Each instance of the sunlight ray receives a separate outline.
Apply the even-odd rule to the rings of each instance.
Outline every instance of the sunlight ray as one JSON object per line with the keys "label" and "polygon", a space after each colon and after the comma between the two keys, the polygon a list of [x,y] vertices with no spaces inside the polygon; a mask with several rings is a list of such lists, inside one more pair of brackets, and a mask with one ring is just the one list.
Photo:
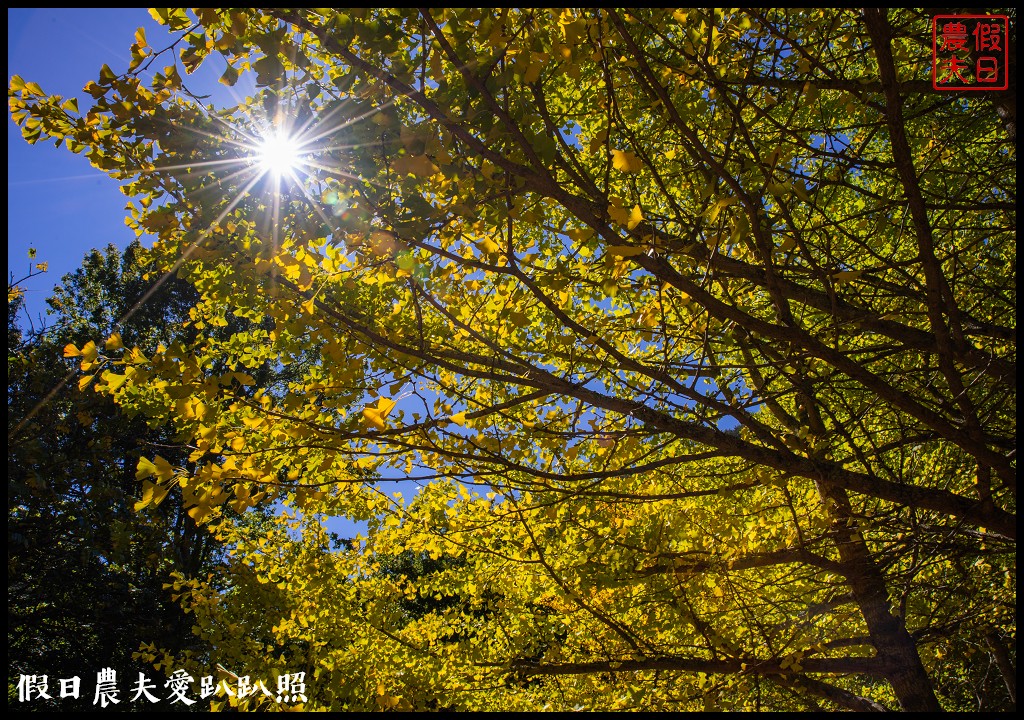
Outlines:
{"label": "sunlight ray", "polygon": [[[394,99],[359,115],[347,118],[338,124],[319,132],[308,136],[311,141],[316,141],[370,118],[380,112],[384,109],[394,104]],[[331,118],[331,116],[342,111],[340,107],[333,110],[329,113],[317,123],[317,127],[321,127],[326,124]]]}
{"label": "sunlight ray", "polygon": [[259,137],[255,135],[250,136],[243,128],[233,125],[218,117],[213,117],[215,121],[220,123],[233,132],[241,134],[245,140],[244,141],[198,128],[177,123],[170,123],[172,127],[183,132],[201,136],[246,150],[251,150],[253,146],[259,142]]}
{"label": "sunlight ray", "polygon": [[[132,307],[117,320],[113,327],[118,328],[134,316],[157,291],[191,256],[199,245],[209,234],[246,196],[263,176],[257,174],[247,185],[238,192],[233,200],[220,212],[215,220],[211,222],[209,227],[203,230],[195,242],[188,246],[182,254],[169,269],[160,275]],[[45,395],[9,433],[9,439],[14,437],[28,422],[53,400],[70,379],[79,373],[77,368],[72,370]]]}
{"label": "sunlight ray", "polygon": [[158,165],[154,166],[154,172],[162,172],[170,170],[179,170],[193,168],[198,168],[238,164],[245,161],[241,158],[231,158],[229,159],[183,163],[172,165]]}

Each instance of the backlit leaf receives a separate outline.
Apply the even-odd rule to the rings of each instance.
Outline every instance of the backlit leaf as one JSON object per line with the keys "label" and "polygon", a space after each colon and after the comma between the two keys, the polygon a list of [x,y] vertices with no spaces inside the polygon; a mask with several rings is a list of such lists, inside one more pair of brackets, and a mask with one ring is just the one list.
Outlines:
{"label": "backlit leaf", "polygon": [[614,149],[612,151],[612,164],[615,169],[627,173],[639,173],[643,168],[643,162],[633,152]]}

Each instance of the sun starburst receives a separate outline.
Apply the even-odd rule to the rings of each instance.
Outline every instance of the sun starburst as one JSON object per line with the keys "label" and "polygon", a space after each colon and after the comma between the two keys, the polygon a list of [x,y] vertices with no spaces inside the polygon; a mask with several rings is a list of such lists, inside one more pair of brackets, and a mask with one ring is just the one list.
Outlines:
{"label": "sun starburst", "polygon": [[262,171],[277,177],[294,174],[303,163],[302,148],[298,139],[282,131],[272,131],[262,138],[255,148],[255,158]]}

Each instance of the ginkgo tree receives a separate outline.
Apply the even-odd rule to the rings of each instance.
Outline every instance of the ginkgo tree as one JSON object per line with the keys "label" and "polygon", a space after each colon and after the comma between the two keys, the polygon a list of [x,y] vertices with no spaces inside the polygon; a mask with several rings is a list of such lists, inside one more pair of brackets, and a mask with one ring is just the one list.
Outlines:
{"label": "ginkgo tree", "polygon": [[[140,512],[178,485],[196,518],[234,549],[220,576],[174,580],[212,649],[209,657],[174,658],[146,649],[157,664],[217,662],[242,676],[307,671],[310,708],[940,709],[1009,708],[1015,701],[1015,145],[1000,115],[1005,96],[931,90],[931,17],[914,11],[505,10],[153,9],[175,38],[162,50],[137,33],[126,73],[102,68],[86,110],[16,76],[9,87],[12,115],[30,142],[52,138],[124,183],[130,228],[158,236],[152,252],[161,269],[192,281],[201,297],[190,313],[195,339],[151,352],[69,346],[89,383],[154,424],[170,423],[192,455],[182,467],[155,456],[139,460]],[[258,91],[233,107],[209,105],[189,92],[187,75],[204,63],[222,63],[227,87],[251,73]],[[225,520],[222,511],[278,502],[286,507],[274,532],[259,534]],[[370,522],[369,536],[334,548],[321,522],[337,514]],[[259,386],[253,369],[301,363],[299,379]]]}

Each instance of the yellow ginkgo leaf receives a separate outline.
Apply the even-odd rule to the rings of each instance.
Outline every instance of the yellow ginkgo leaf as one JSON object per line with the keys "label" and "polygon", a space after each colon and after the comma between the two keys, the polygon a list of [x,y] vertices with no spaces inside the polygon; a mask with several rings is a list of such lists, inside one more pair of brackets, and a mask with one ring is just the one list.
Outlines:
{"label": "yellow ginkgo leaf", "polygon": [[142,498],[134,504],[134,509],[136,512],[140,511],[149,505],[153,501],[154,491],[156,487],[153,482],[146,480],[143,486]]}
{"label": "yellow ginkgo leaf", "polygon": [[467,412],[463,411],[450,416],[449,421],[461,426],[466,427],[466,413]]}
{"label": "yellow ginkgo leaf", "polygon": [[643,162],[632,152],[614,149],[612,152],[612,159],[613,167],[620,171],[628,173],[638,173],[643,167]]}
{"label": "yellow ginkgo leaf", "polygon": [[530,319],[526,314],[519,312],[511,312],[509,315],[509,321],[514,325],[521,328],[526,327],[530,325]]}
{"label": "yellow ginkgo leaf", "polygon": [[153,462],[144,457],[140,457],[137,465],[136,480],[142,480],[150,476],[156,474],[157,469]]}
{"label": "yellow ginkgo leaf", "polygon": [[136,480],[142,480],[155,474],[161,482],[165,482],[171,479],[174,475],[174,467],[165,459],[158,455],[151,461],[144,457],[140,457],[137,465]]}
{"label": "yellow ginkgo leaf", "polygon": [[833,275],[836,284],[840,284],[853,281],[860,277],[863,272],[862,268],[861,270],[852,270],[839,272]]}
{"label": "yellow ginkgo leaf", "polygon": [[628,210],[620,204],[616,203],[609,204],[608,211],[609,217],[614,221],[620,224],[627,224],[630,218],[630,214]]}
{"label": "yellow ginkgo leaf", "polygon": [[363,409],[362,414],[363,418],[368,424],[377,429],[382,431],[386,429],[386,425],[385,420],[387,416],[395,406],[395,401],[380,396],[377,402],[377,407],[369,406]]}
{"label": "yellow ginkgo leaf", "polygon": [[158,455],[154,459],[156,474],[160,481],[165,482],[171,479],[174,474],[174,468],[167,460]]}
{"label": "yellow ginkgo leaf", "polygon": [[628,229],[631,230],[635,228],[643,219],[642,211],[639,205],[637,203],[630,213],[626,224]]}
{"label": "yellow ginkgo leaf", "polygon": [[490,238],[484,237],[478,242],[478,246],[487,254],[493,254],[500,251],[500,246]]}
{"label": "yellow ginkgo leaf", "polygon": [[799,181],[792,184],[792,191],[798,198],[804,202],[810,202],[810,197],[803,181]]}
{"label": "yellow ginkgo leaf", "polygon": [[523,82],[529,84],[537,81],[544,66],[544,60],[536,59],[530,62],[523,76]]}
{"label": "yellow ginkgo leaf", "polygon": [[166,498],[169,493],[169,488],[160,485],[147,480],[143,484],[142,498],[134,504],[134,510],[138,512],[150,505],[157,506]]}
{"label": "yellow ginkgo leaf", "polygon": [[162,485],[156,485],[153,492],[152,503],[154,507],[159,505],[169,494],[169,488]]}
{"label": "yellow ginkgo leaf", "polygon": [[188,510],[188,514],[195,522],[200,523],[204,521],[212,512],[212,506],[205,504],[198,504]]}
{"label": "yellow ginkgo leaf", "polygon": [[726,197],[718,200],[707,212],[708,223],[714,223],[721,211],[728,207],[737,203],[739,201],[734,197]]}
{"label": "yellow ginkgo leaf", "polygon": [[440,169],[425,155],[403,155],[394,161],[393,166],[397,172],[405,174],[412,174],[418,177],[427,178],[437,173]]}
{"label": "yellow ginkgo leaf", "polygon": [[386,425],[378,410],[371,407],[367,407],[362,411],[362,415],[366,423],[375,428],[382,431],[386,429]]}
{"label": "yellow ginkgo leaf", "polygon": [[108,371],[103,373],[101,377],[108,387],[110,391],[117,391],[123,386],[127,379],[127,376],[122,374],[116,374]]}

